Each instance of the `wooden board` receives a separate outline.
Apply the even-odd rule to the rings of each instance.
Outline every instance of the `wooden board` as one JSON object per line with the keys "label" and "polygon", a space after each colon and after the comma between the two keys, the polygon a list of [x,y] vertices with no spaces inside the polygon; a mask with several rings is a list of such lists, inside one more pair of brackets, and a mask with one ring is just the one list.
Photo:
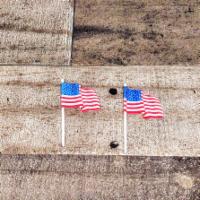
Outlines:
{"label": "wooden board", "polygon": [[[140,116],[128,116],[128,146],[129,154],[134,155],[157,155],[161,156],[168,155],[200,156],[200,146],[199,148],[200,136],[199,108],[200,102],[200,81],[199,66],[188,67],[180,66],[154,66],[150,67],[146,66],[110,67],[45,67],[41,68],[37,67],[33,67],[3,66],[0,72],[0,151],[3,153],[65,153],[98,154],[123,154],[123,119],[122,104],[123,100],[122,87],[125,80],[130,87],[139,88],[149,92],[160,99],[165,111],[165,121],[159,121],[155,120],[147,121],[143,120]],[[73,82],[78,82],[84,86],[94,87],[101,100],[102,108],[100,112],[80,113],[80,111],[75,109],[66,109],[66,148],[60,148],[61,116],[59,105],[59,86],[61,78]],[[116,149],[110,149],[109,143],[114,140],[118,141],[120,146]],[[110,95],[108,91],[113,87],[118,89],[118,94],[115,96]]]}
{"label": "wooden board", "polygon": [[57,65],[69,65],[71,57],[72,29],[73,23],[73,0],[28,0],[30,1],[22,0],[0,0],[0,64],[16,64]]}
{"label": "wooden board", "polygon": [[75,4],[75,18],[73,44],[73,65],[151,65],[196,64],[200,64],[200,45],[200,32],[199,25],[200,17],[199,13],[200,7],[200,0],[183,0],[179,1],[175,0],[118,0],[77,0]]}
{"label": "wooden board", "polygon": [[145,157],[123,156],[94,156],[72,155],[17,155],[0,155],[0,177],[1,189],[0,198],[5,200],[10,199],[35,199],[39,200],[52,199],[71,199],[76,200],[80,199],[87,200],[91,199],[94,200],[104,199],[115,200],[142,200],[149,199],[158,200],[162,199],[191,200],[198,200],[200,195],[199,187],[200,179],[200,172],[199,168],[200,162],[200,158],[189,157]]}

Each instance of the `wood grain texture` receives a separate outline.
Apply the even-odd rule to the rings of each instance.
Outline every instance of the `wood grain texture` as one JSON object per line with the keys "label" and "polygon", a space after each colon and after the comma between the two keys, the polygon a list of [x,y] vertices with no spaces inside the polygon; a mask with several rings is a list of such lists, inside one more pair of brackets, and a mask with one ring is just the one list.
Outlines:
{"label": "wood grain texture", "polygon": [[123,156],[94,156],[72,155],[0,155],[0,185],[1,189],[0,198],[5,200],[10,199],[31,199],[43,200],[47,199],[92,200],[106,199],[113,200],[143,200],[147,199],[158,200],[169,200],[173,199],[180,200],[198,200],[200,195],[199,189],[200,179],[200,172],[199,168],[200,162],[200,158],[188,157],[145,157]]}
{"label": "wood grain texture", "polygon": [[[200,150],[199,146],[200,138],[200,123],[199,119],[200,113],[200,81],[199,66],[188,67],[180,66],[150,66],[106,67],[58,67],[30,67],[7,66],[1,67],[0,76],[0,89],[1,93],[0,100],[0,151],[3,153],[52,153],[121,154],[123,153],[123,136],[122,89],[124,79],[130,87],[143,89],[160,98],[165,111],[165,121],[160,121],[154,120],[146,121],[137,116],[128,116],[128,125],[128,147],[130,155],[157,155],[161,156],[168,155],[200,156]],[[73,82],[78,82],[84,86],[94,87],[101,100],[102,108],[100,112],[81,113],[75,109],[66,109],[66,148],[60,148],[61,116],[59,105],[59,86],[61,78]],[[111,150],[109,145],[112,140],[119,141],[119,148]],[[111,87],[118,88],[118,95],[112,97],[108,92]]]}
{"label": "wood grain texture", "polygon": [[200,16],[200,0],[183,0],[179,1],[175,0],[150,0],[99,0],[77,0],[75,4],[75,17],[73,47],[73,65],[149,65],[198,64],[200,63],[200,30],[199,26]]}
{"label": "wood grain texture", "polygon": [[73,21],[73,0],[28,0],[30,1],[22,0],[0,0],[0,64],[19,64],[56,65],[54,64],[67,65],[70,63],[71,55],[72,31]]}

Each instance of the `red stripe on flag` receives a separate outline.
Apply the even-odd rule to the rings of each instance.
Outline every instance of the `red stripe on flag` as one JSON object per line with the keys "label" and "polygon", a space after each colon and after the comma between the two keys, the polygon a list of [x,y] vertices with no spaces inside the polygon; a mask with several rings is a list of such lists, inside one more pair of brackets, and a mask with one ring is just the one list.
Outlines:
{"label": "red stripe on flag", "polygon": [[60,99],[60,103],[61,107],[66,108],[78,108],[83,105],[81,95],[72,96],[62,95],[61,95]]}
{"label": "red stripe on flag", "polygon": [[142,101],[137,102],[133,102],[127,101],[125,98],[124,100],[124,111],[128,113],[129,114],[140,114],[144,112],[144,106]]}

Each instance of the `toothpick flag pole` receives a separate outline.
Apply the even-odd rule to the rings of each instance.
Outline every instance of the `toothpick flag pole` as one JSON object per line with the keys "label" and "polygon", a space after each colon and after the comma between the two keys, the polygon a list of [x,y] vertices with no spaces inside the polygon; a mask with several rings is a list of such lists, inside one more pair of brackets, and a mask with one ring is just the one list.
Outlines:
{"label": "toothpick flag pole", "polygon": [[[61,143],[63,148],[65,145],[65,110],[62,106],[61,108],[62,122],[62,127],[61,125],[62,133],[61,131],[62,136],[61,134],[62,139],[62,142]],[[64,79],[62,79],[61,82],[61,84],[64,83]]]}
{"label": "toothpick flag pole", "polygon": [[[126,156],[127,152],[127,113],[128,112],[124,111],[124,153]],[[125,82],[124,85],[125,88],[127,86]]]}

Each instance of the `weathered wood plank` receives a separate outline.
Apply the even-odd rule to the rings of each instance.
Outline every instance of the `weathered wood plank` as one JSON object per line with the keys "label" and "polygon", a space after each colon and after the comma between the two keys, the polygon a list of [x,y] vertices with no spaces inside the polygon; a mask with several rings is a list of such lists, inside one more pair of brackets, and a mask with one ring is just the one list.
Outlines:
{"label": "weathered wood plank", "polygon": [[15,0],[0,0],[0,60],[0,64],[38,64],[58,65],[56,64],[64,65],[68,65],[71,58],[71,52],[73,17],[73,0],[32,0],[28,1],[22,0],[19,1]]}
{"label": "weathered wood plank", "polygon": [[109,156],[57,155],[25,155],[0,155],[0,175],[1,189],[0,198],[5,200],[10,199],[35,199],[42,200],[51,198],[54,199],[80,199],[87,200],[92,199],[96,200],[103,199],[118,199],[127,200],[138,199],[142,200],[146,198],[156,200],[164,199],[189,200],[199,200],[199,194],[200,172],[199,168],[200,162],[200,158],[195,157],[145,157],[123,156]]}
{"label": "weathered wood plank", "polygon": [[[1,92],[0,101],[0,151],[4,153],[84,153],[107,154],[119,154],[123,153],[123,122],[122,103],[123,99],[122,92],[123,81],[125,80],[129,86],[146,90],[160,98],[164,108],[166,117],[164,121],[147,121],[143,120],[138,116],[129,116],[129,154],[134,155],[177,155],[200,156],[200,150],[199,146],[200,138],[199,108],[200,82],[199,66],[188,67],[174,66],[158,66],[147,67],[143,66],[115,67],[59,67],[47,67],[43,68],[33,67],[1,67],[0,76],[0,88]],[[77,110],[66,109],[66,123],[67,127],[66,144],[66,148],[61,148],[59,144],[60,125],[61,119],[59,105],[59,86],[61,78],[74,82],[78,82],[85,86],[91,86],[95,88],[101,100],[102,108],[101,112],[81,113]],[[117,140],[120,145],[117,149],[111,151],[109,145],[112,140]],[[108,91],[112,87],[118,88],[118,94],[115,96],[111,96]]]}
{"label": "weathered wood plank", "polygon": [[199,25],[200,17],[199,13],[200,7],[200,2],[197,0],[188,1],[188,0],[179,1],[173,0],[162,1],[158,0],[154,1],[144,0],[89,0],[76,1],[75,8],[74,42],[73,49],[73,65],[140,65],[181,64],[200,64],[200,59],[199,55],[200,49],[199,45],[200,39],[200,32]]}

